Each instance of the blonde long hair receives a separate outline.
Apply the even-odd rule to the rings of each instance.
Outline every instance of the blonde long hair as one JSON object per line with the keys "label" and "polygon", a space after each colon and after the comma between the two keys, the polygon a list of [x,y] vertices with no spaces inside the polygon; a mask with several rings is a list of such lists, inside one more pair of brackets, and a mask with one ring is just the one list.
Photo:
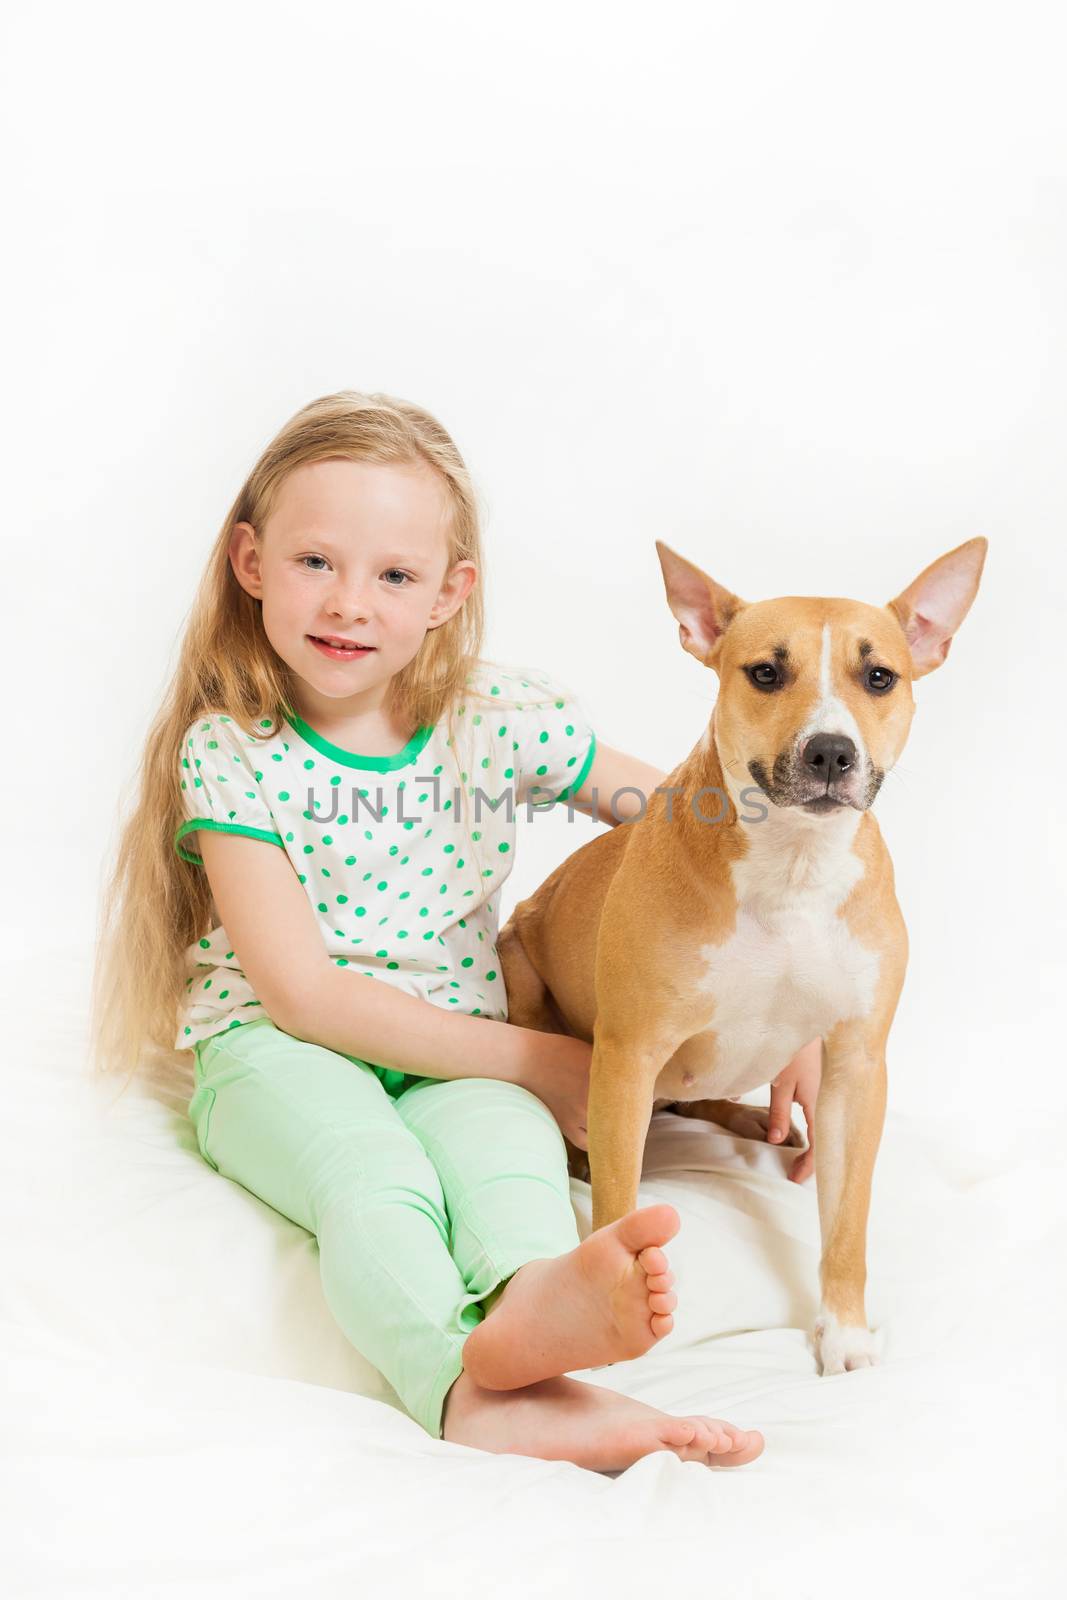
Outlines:
{"label": "blonde long hair", "polygon": [[180,793],[179,745],[190,724],[204,711],[225,712],[253,739],[263,718],[279,723],[292,698],[294,675],[270,644],[263,626],[260,602],[239,585],[229,561],[230,538],[238,521],[262,526],[288,473],[303,464],[328,458],[429,465],[443,478],[451,502],[448,565],[471,559],[479,578],[454,616],[427,633],[415,657],[391,679],[387,707],[417,727],[434,725],[446,714],[454,736],[454,707],[480,654],[484,629],[482,519],[475,488],[457,447],[442,425],[421,407],[385,394],[344,391],[312,401],[293,416],[264,450],[238,494],[219,531],[187,621],[177,666],[149,731],[137,775],[133,809],[120,823],[115,863],[101,897],[91,1001],[90,1053],[93,1072],[126,1072],[126,1088],[150,1049],[175,1070],[186,1053],[173,1048],[185,979],[185,951],[211,927],[212,894],[205,872],[182,861],[173,847],[173,835],[184,818]]}

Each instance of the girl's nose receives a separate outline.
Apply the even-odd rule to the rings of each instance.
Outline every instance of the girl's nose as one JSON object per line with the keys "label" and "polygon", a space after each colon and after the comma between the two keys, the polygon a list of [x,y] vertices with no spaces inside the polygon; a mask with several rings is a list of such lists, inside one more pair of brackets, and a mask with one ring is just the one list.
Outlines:
{"label": "girl's nose", "polygon": [[355,621],[365,621],[369,618],[370,610],[369,602],[361,592],[351,589],[345,590],[338,589],[331,594],[327,608],[330,614]]}

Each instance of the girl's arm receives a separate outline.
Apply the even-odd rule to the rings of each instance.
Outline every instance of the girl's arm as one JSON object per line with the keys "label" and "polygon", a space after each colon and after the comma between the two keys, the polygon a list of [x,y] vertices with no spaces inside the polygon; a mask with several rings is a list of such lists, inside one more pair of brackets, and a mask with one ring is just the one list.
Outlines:
{"label": "girl's arm", "polygon": [[[574,807],[590,815],[594,814],[593,790],[597,790],[595,814],[598,820],[614,825],[642,814],[642,795],[646,803],[657,786],[665,782],[667,774],[631,755],[598,742],[593,764],[585,782],[573,798]],[[620,794],[616,804],[617,816],[611,809],[612,796],[624,788],[636,788],[641,796],[631,793]]]}
{"label": "girl's arm", "polygon": [[584,1148],[583,1127],[591,1046],[582,1040],[445,1009],[350,969],[338,968],[328,957],[309,900],[285,852],[270,844],[243,836],[205,830],[196,835],[220,919],[243,970],[269,1018],[283,1031],[347,1055],[355,1055],[388,1069],[434,1078],[484,1077],[511,1081],[526,1087],[549,1105],[567,1136]]}

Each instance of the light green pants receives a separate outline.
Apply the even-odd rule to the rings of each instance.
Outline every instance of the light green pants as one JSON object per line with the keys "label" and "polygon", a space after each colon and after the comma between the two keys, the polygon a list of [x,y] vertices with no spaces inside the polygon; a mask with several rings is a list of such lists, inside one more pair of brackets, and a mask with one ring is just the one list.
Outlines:
{"label": "light green pants", "polygon": [[211,1166],[317,1236],[325,1301],[347,1338],[387,1378],[412,1416],[437,1438],[447,1392],[461,1371],[463,1341],[485,1314],[481,1301],[528,1260],[559,1256],[579,1243],[562,1136],[552,1114],[534,1094],[513,1083],[488,1079],[416,1079],[393,1098],[370,1063],[294,1038],[263,1017],[195,1046],[195,1091],[188,1108],[202,1154]]}

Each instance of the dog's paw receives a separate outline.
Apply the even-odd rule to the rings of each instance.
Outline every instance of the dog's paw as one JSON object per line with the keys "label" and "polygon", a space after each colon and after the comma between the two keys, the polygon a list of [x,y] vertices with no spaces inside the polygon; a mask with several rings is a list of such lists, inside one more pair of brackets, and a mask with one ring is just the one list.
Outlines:
{"label": "dog's paw", "polygon": [[877,1365],[881,1358],[881,1346],[877,1335],[864,1326],[841,1324],[834,1313],[823,1310],[816,1320],[814,1331],[815,1352],[821,1375],[828,1376]]}

